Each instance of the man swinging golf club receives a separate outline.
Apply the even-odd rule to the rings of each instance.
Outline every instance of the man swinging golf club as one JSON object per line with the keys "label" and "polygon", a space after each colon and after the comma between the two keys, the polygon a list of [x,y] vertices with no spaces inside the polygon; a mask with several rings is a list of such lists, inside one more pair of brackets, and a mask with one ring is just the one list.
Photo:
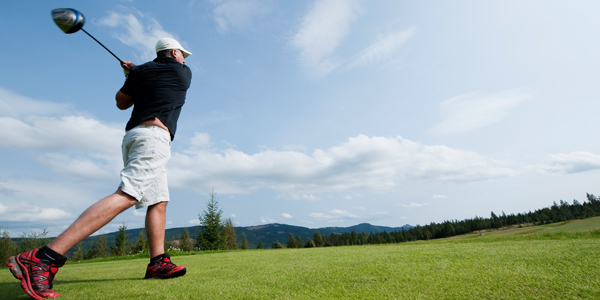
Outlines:
{"label": "man swinging golf club", "polygon": [[127,79],[116,95],[116,106],[123,111],[133,106],[131,117],[126,126],[126,132],[122,144],[124,167],[120,174],[121,182],[116,192],[97,202],[84,211],[76,221],[55,239],[42,248],[29,251],[9,258],[7,264],[15,277],[21,281],[21,286],[28,295],[36,299],[59,297],[59,293],[53,291],[53,280],[58,268],[62,267],[66,261],[65,253],[78,243],[101,228],[122,212],[134,205],[138,208],[147,207],[145,225],[151,258],[146,270],[145,278],[156,278],[165,279],[181,276],[186,273],[186,268],[172,263],[168,254],[164,253],[165,219],[166,209],[169,198],[165,166],[171,155],[171,143],[175,135],[177,122],[191,82],[191,70],[185,63],[185,58],[191,54],[172,38],[163,38],[158,41],[155,48],[157,56],[154,60],[138,66],[129,61],[121,61],[121,65],[125,72]]}

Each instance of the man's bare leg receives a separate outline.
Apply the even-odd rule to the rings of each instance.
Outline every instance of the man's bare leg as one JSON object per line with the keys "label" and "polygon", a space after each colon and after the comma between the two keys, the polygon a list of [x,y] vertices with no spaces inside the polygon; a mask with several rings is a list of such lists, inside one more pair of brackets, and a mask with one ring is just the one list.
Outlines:
{"label": "man's bare leg", "polygon": [[116,192],[101,200],[95,203],[82,213],[78,219],[61,234],[47,245],[51,249],[59,254],[63,255],[78,243],[92,234],[101,228],[113,219],[119,214],[137,203],[137,200],[131,196],[123,192],[119,188]]}
{"label": "man's bare leg", "polygon": [[148,208],[146,216],[146,229],[149,245],[150,256],[151,258],[146,271],[145,279],[156,278],[165,279],[178,277],[186,274],[186,270],[185,266],[178,266],[170,261],[170,257],[169,254],[164,252],[165,222],[166,208],[168,202],[161,202],[149,207]]}
{"label": "man's bare leg", "polygon": [[163,254],[164,252],[165,225],[166,221],[166,209],[168,202],[161,202],[154,205],[148,207],[146,215],[145,224],[146,232],[148,240],[150,255],[151,258]]}

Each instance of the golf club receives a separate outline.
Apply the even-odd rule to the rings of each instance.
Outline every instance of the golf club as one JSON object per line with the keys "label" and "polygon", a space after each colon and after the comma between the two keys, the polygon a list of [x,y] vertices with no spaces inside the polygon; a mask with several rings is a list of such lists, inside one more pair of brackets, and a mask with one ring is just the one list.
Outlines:
{"label": "golf club", "polygon": [[84,32],[93,39],[111,54],[118,60],[121,62],[124,62],[99,41],[86,31],[82,28],[84,24],[85,20],[84,15],[80,12],[74,9],[68,8],[58,8],[53,10],[52,11],[52,17],[57,26],[64,32],[68,34],[74,33],[80,30]]}

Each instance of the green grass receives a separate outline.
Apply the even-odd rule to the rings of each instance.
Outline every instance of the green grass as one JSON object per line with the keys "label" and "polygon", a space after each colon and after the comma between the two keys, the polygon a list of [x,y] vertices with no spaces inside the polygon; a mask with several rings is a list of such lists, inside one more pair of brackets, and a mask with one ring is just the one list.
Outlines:
{"label": "green grass", "polygon": [[[183,277],[170,280],[142,280],[147,259],[81,263],[69,263],[58,272],[54,290],[62,294],[61,299],[600,299],[600,217],[584,220],[534,227],[528,227],[455,237],[450,239],[389,245],[296,249],[236,251],[172,257],[176,263],[187,266],[189,272]],[[19,284],[6,268],[0,270],[0,299],[28,299],[20,288]]]}

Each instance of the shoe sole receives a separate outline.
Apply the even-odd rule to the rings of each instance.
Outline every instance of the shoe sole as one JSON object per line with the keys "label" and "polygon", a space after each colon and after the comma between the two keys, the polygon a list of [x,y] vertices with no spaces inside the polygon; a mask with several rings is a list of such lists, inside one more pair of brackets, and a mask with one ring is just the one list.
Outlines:
{"label": "shoe sole", "polygon": [[169,279],[178,277],[182,276],[186,274],[186,268],[183,268],[183,269],[168,275],[169,276],[158,276],[148,277],[144,277],[144,279]]}
{"label": "shoe sole", "polygon": [[26,294],[31,297],[35,299],[45,299],[35,293],[31,287],[29,279],[28,273],[25,267],[21,264],[16,256],[11,256],[7,261],[7,265],[10,269],[11,272],[15,278],[21,281],[21,286]]}

